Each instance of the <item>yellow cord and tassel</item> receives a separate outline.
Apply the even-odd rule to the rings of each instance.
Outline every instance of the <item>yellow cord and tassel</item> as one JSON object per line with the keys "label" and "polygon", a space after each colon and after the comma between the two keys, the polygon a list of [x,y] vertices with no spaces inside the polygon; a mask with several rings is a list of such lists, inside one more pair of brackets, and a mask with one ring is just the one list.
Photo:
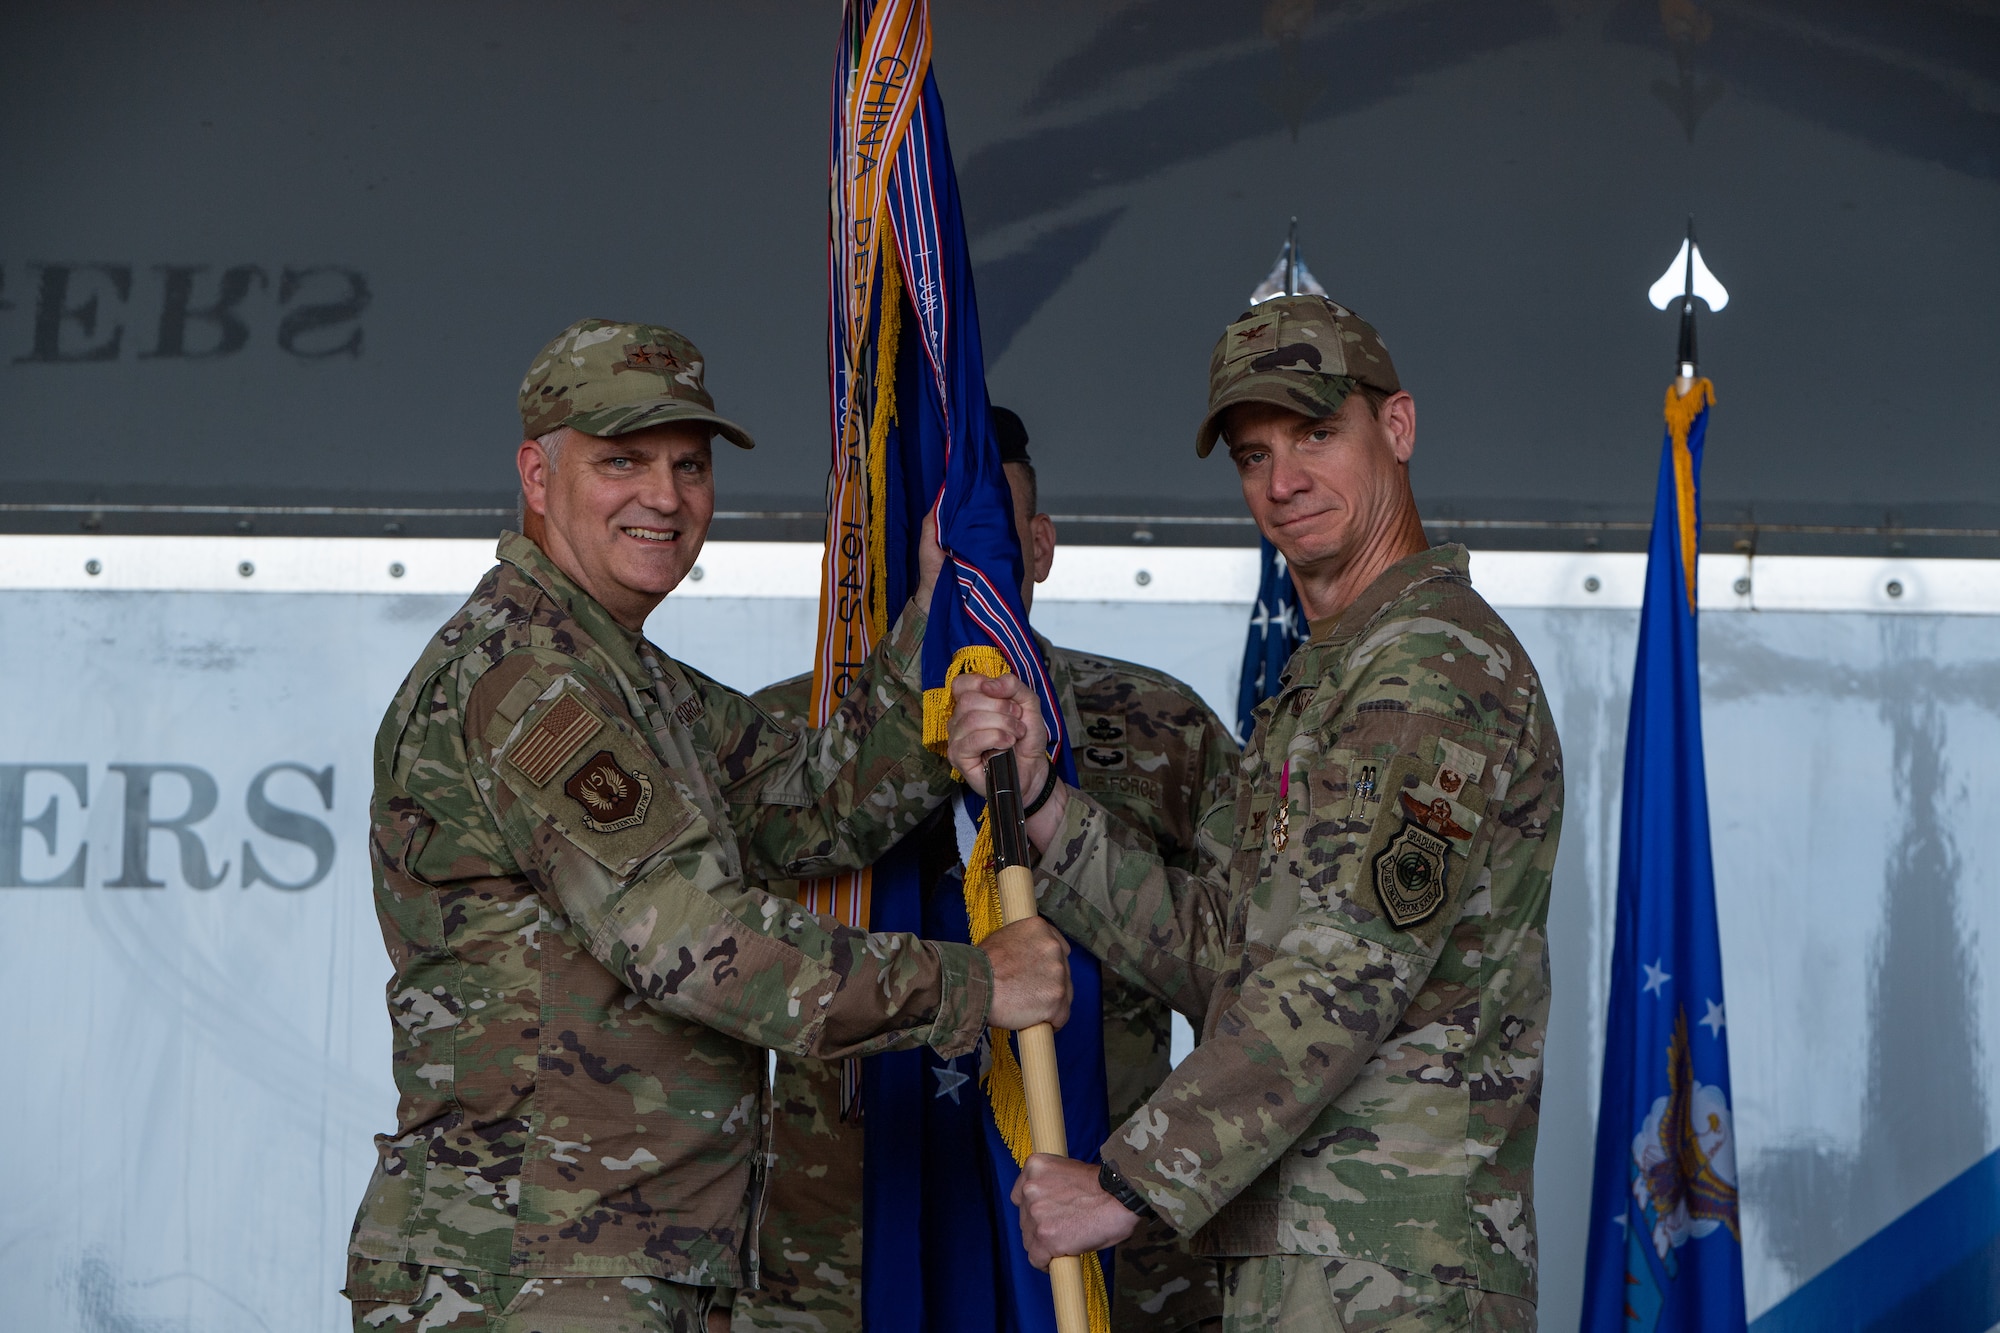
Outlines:
{"label": "yellow cord and tassel", "polygon": [[[970,645],[957,651],[941,686],[926,690],[924,695],[923,742],[934,754],[946,754],[949,740],[948,725],[955,709],[951,686],[957,677],[970,671],[990,678],[1009,674],[1010,668],[1004,655],[996,648],[984,645]],[[954,768],[952,776],[955,781],[962,780],[962,775]]]}
{"label": "yellow cord and tassel", "polygon": [[[868,613],[872,642],[880,639],[888,627],[887,588],[887,510],[888,432],[896,418],[895,373],[899,347],[903,291],[897,258],[893,252],[884,256],[874,383],[874,406],[869,430],[867,460],[871,586],[869,590]],[[889,234],[887,227],[878,227],[878,234]]]}
{"label": "yellow cord and tassel", "polygon": [[1696,612],[1697,546],[1697,499],[1692,456],[1688,446],[1688,437],[1694,422],[1702,411],[1715,401],[1713,385],[1706,377],[1695,379],[1684,394],[1677,385],[1669,385],[1665,400],[1665,418],[1671,440],[1677,500],[1681,554],[1690,613]]}
{"label": "yellow cord and tassel", "polygon": [[[990,1066],[981,1079],[999,1132],[1017,1166],[1023,1165],[1033,1150],[1023,1074],[1006,1030],[989,1028]],[[976,945],[1004,924],[994,860],[990,805],[982,811],[976,837],[964,871],[963,892],[968,918],[970,943]],[[951,664],[943,687],[926,691],[924,710],[925,744],[942,754],[955,704],[950,687],[953,680],[969,671],[992,678],[1010,673],[1006,657],[993,647],[977,645],[959,649]],[[1094,1252],[1079,1257],[1084,1273],[1086,1306],[1091,1333],[1109,1333],[1109,1301],[1099,1257]],[[953,779],[962,777],[954,768]]]}

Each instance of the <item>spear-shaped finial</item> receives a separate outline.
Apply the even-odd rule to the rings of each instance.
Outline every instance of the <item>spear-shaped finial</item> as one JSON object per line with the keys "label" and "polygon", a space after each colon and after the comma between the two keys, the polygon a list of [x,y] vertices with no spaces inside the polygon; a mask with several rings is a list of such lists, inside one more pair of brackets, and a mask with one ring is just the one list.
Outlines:
{"label": "spear-shaped finial", "polygon": [[1298,243],[1298,219],[1294,216],[1290,222],[1287,240],[1271,272],[1250,296],[1250,303],[1255,305],[1278,296],[1303,294],[1326,295],[1325,288],[1315,279],[1301,256]]}
{"label": "spear-shaped finial", "polygon": [[1713,311],[1720,311],[1729,301],[1729,293],[1709,270],[1702,258],[1695,236],[1694,219],[1689,215],[1686,239],[1667,271],[1649,288],[1648,297],[1656,309],[1664,310],[1678,301],[1681,315],[1678,350],[1679,377],[1682,382],[1693,382],[1698,366],[1695,325],[1695,300],[1698,296]]}

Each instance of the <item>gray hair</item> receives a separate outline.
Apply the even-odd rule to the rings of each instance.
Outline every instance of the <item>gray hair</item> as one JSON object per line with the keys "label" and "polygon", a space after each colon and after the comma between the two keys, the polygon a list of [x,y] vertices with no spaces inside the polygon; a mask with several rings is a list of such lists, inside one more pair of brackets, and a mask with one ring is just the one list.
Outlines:
{"label": "gray hair", "polygon": [[[533,439],[542,450],[550,470],[557,467],[561,449],[567,438],[567,433],[574,428],[566,426],[557,427]],[[526,511],[524,492],[517,495],[517,530],[524,530]]]}

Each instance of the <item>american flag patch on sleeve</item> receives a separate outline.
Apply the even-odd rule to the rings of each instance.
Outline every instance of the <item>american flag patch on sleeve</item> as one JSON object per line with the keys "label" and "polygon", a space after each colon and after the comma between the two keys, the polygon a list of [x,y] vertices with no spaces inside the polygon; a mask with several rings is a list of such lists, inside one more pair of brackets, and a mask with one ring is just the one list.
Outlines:
{"label": "american flag patch on sleeve", "polygon": [[512,746],[507,755],[508,761],[537,786],[544,786],[582,746],[601,729],[603,723],[570,693],[565,694]]}

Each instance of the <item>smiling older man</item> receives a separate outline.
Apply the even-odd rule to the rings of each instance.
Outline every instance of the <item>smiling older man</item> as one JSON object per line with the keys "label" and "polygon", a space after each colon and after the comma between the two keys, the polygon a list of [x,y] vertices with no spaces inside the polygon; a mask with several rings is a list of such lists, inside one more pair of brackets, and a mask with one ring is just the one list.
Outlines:
{"label": "smiling older man", "polygon": [[696,347],[666,328],[581,320],[538,355],[521,390],[524,533],[502,536],[498,564],[428,646],[386,715],[376,743],[371,845],[377,910],[395,972],[388,989],[400,1107],[353,1229],[347,1287],[357,1328],[524,1332],[544,1329],[700,1333],[716,1287],[755,1281],[756,1204],[766,1112],[763,1047],[825,1059],[928,1044],[949,1056],[972,1052],[984,1030],[1067,1017],[1067,946],[1046,923],[1020,922],[975,947],[846,929],[756,885],[869,864],[950,793],[949,769],[921,745],[919,660],[928,590],[941,560],[926,552],[924,586],[825,728],[776,722],[743,697],[672,659],[643,638],[644,619],[693,567],[714,510],[712,435],[750,448],[750,436],[715,412]]}
{"label": "smiling older man", "polygon": [[[1048,1156],[1030,1157],[1017,1190],[1026,1242],[1036,1263],[1122,1241],[1143,1216],[1159,1216],[1221,1266],[1227,1329],[1531,1333],[1537,1321],[1532,1173],[1549,983],[1544,929],[1563,798],[1559,743],[1540,683],[1517,639],[1470,585],[1465,548],[1428,545],[1409,483],[1416,413],[1374,328],[1331,300],[1295,295],[1265,302],[1228,327],[1212,356],[1209,409],[1196,438],[1200,455],[1224,439],[1252,517],[1285,556],[1313,633],[1287,666],[1281,691],[1259,707],[1235,798],[1203,816],[1201,861],[1193,872],[1168,867],[1085,794],[1062,786],[1028,825],[1041,857],[1043,913],[1120,972],[1203,1024],[1203,1041],[1102,1147],[1102,1168]],[[958,681],[950,753],[977,787],[985,751],[1014,743],[1029,791],[1047,770],[1040,716],[1018,679]]]}

